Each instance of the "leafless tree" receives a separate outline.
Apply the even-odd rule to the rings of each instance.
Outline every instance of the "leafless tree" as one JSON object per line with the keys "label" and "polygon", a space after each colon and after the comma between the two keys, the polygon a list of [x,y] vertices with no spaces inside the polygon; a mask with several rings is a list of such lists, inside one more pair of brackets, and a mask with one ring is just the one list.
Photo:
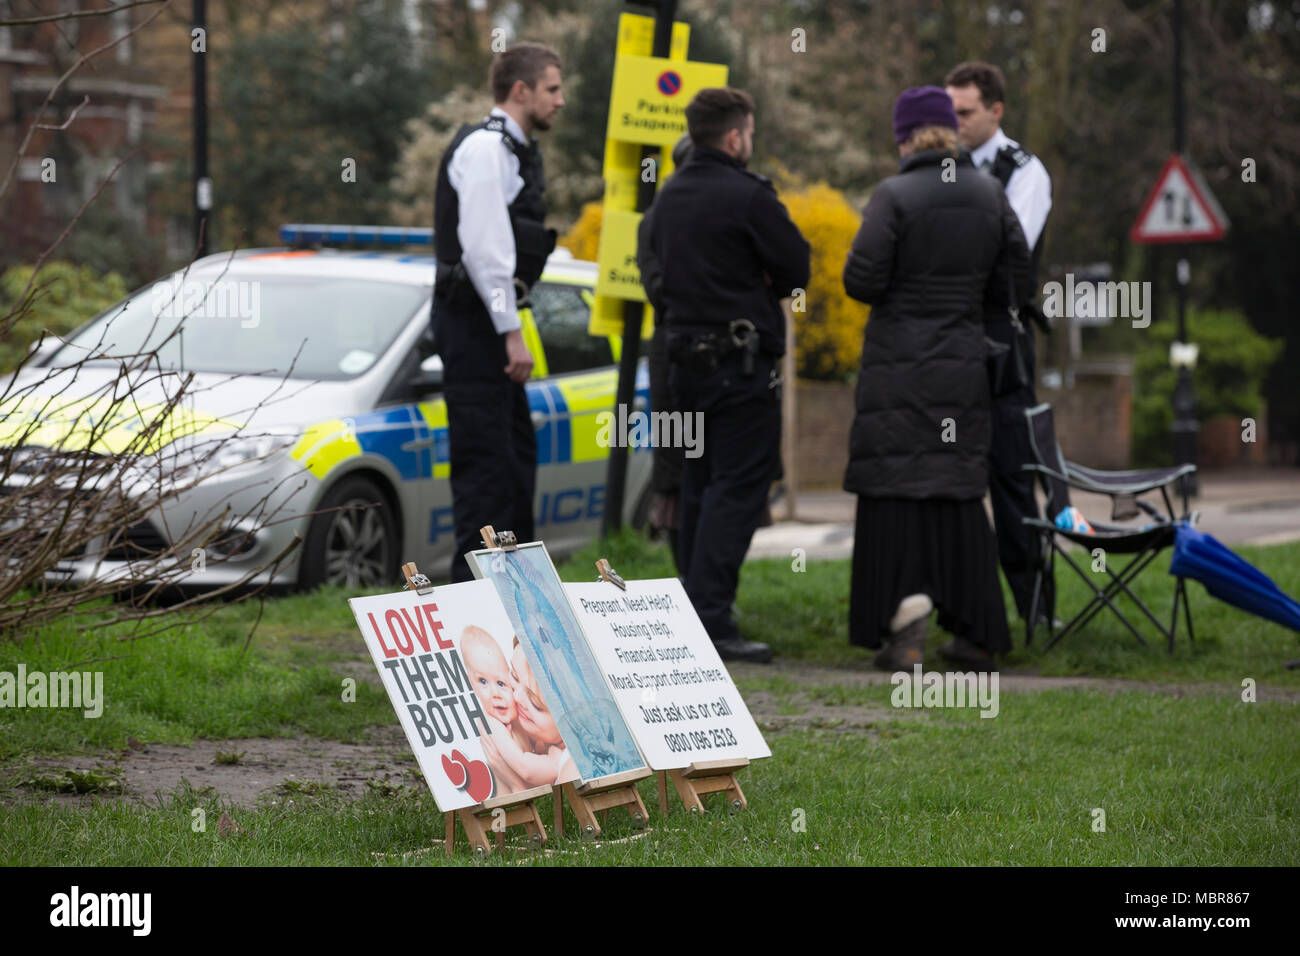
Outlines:
{"label": "leafless tree", "polygon": [[[165,365],[159,355],[190,317],[188,313],[172,325],[159,317],[142,347],[118,349],[104,339],[68,360],[45,366],[36,360],[50,332],[0,387],[0,636],[12,639],[74,612],[88,629],[128,621],[136,624],[122,636],[134,639],[151,632],[145,623],[168,614],[166,626],[173,626],[178,608],[211,614],[213,596],[236,600],[264,596],[266,585],[250,586],[262,574],[273,578],[298,544],[298,540],[222,587],[164,609],[151,600],[164,591],[198,582],[196,563],[219,562],[241,551],[257,530],[284,519],[294,488],[269,487],[251,507],[234,508],[228,500],[186,516],[181,527],[163,527],[158,534],[140,534],[198,484],[235,465],[222,466],[222,451],[231,441],[252,438],[238,420],[277,399],[292,377],[291,367],[273,392],[255,406],[217,422],[196,415],[194,374]],[[44,117],[60,88],[87,63],[149,25],[174,0],[145,0],[93,10],[6,20],[1,27],[107,14],[135,6],[156,6],[147,17],[114,40],[81,55],[55,82],[33,118],[0,184],[0,200],[12,186],[19,162],[37,129],[64,131],[75,121],[75,113],[55,127]],[[41,281],[41,267],[60,246],[115,173],[113,169],[39,259],[29,282],[8,314],[0,315],[0,338],[8,337],[48,291]],[[74,565],[84,572],[68,579]],[[199,610],[200,597],[211,602]]]}

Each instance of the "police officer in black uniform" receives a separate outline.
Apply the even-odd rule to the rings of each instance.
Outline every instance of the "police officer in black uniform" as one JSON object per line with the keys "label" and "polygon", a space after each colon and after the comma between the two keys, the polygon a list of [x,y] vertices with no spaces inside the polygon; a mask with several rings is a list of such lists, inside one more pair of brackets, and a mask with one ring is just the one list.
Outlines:
{"label": "police officer in black uniform", "polygon": [[[1005,80],[999,68],[984,62],[965,62],[950,70],[944,84],[953,101],[962,144],[970,149],[973,164],[1001,181],[1011,207],[1016,213],[1031,252],[1030,287],[1037,292],[1045,223],[1051,208],[1051,179],[1041,161],[999,128],[1004,108]],[[1033,334],[1024,337],[1030,382],[1024,387],[994,401],[989,488],[1001,564],[1022,620],[1029,615],[1035,571],[1041,560],[1039,538],[1022,524],[1022,517],[1039,517],[1032,474],[1022,470],[1022,465],[1034,462],[1023,411],[1036,405]],[[991,317],[986,328],[991,339],[1007,342],[1011,341],[1011,323],[1005,315]],[[1054,614],[1054,580],[1046,575],[1039,606],[1049,622]],[[1034,300],[1021,304],[1021,314],[1032,318],[1046,334],[1050,328]]]}
{"label": "police officer in black uniform", "polygon": [[778,473],[781,429],[779,359],[786,349],[785,326],[780,300],[807,286],[810,274],[810,247],[788,215],[769,180],[745,168],[752,153],[754,103],[741,89],[715,88],[700,91],[685,110],[693,155],[664,185],[655,200],[649,240],[661,272],[659,297],[666,320],[670,387],[678,410],[703,417],[702,455],[684,458],[677,559],[687,593],[722,658],[766,662],[772,658],[768,645],[742,639],[731,613],[741,564],[766,508],[769,486]]}
{"label": "police officer in black uniform", "polygon": [[555,232],[545,228],[544,178],[540,151],[532,132],[547,129],[563,104],[559,57],[544,45],[515,44],[495,58],[489,75],[496,106],[482,123],[460,128],[441,160],[435,196],[435,250],[437,269],[432,321],[437,350],[443,358],[456,546],[450,576],[456,582],[473,577],[463,554],[481,547],[479,529],[485,524],[514,531],[520,541],[533,539],[537,449],[524,386],[533,366],[518,314],[555,244]]}

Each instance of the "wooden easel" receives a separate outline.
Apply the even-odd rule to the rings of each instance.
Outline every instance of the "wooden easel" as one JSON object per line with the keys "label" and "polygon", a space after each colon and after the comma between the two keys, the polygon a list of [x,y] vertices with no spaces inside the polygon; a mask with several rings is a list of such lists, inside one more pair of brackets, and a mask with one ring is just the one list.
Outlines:
{"label": "wooden easel", "polygon": [[[497,850],[503,849],[505,841],[505,831],[508,827],[523,825],[535,849],[548,842],[541,815],[534,801],[553,792],[552,786],[548,784],[535,788],[490,799],[472,807],[445,813],[445,848],[447,856],[453,856],[455,840],[455,822],[458,815],[474,853],[483,859],[492,851],[488,831],[495,831]],[[561,798],[556,793],[555,797],[557,804]]]}
{"label": "wooden easel", "polygon": [[[641,828],[648,824],[648,813],[636,785],[639,781],[651,776],[654,772],[647,767],[575,784],[571,782],[562,785],[563,792],[574,812],[583,838],[595,839],[600,837],[603,829],[597,814],[621,806],[626,806],[635,826]],[[562,804],[557,794],[555,805],[555,828],[557,835],[563,836]]]}
{"label": "wooden easel", "polygon": [[[551,784],[529,790],[495,797],[474,806],[444,813],[444,841],[446,854],[450,857],[454,853],[455,833],[455,822],[458,815],[474,852],[481,858],[486,857],[491,851],[488,829],[496,832],[498,850],[504,846],[506,828],[520,825],[524,827],[535,847],[543,846],[547,839],[541,816],[536,806],[535,800],[552,792]],[[407,583],[402,590],[411,590],[420,595],[430,594],[434,590],[431,580],[419,571],[415,562],[409,562],[400,567]]]}
{"label": "wooden easel", "polygon": [[685,808],[692,813],[705,813],[702,797],[710,793],[726,792],[732,811],[747,809],[747,800],[734,774],[750,764],[748,759],[732,760],[698,761],[683,769],[659,771],[659,805],[661,814],[668,815],[667,781],[670,777]]}

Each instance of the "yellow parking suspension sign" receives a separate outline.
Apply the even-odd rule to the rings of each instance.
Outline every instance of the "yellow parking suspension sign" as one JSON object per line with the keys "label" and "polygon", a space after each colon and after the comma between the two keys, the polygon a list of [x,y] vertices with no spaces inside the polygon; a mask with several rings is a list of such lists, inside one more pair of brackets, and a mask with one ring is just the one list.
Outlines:
{"label": "yellow parking suspension sign", "polygon": [[685,107],[700,89],[726,85],[728,69],[722,65],[644,56],[618,55],[615,62],[607,135],[610,140],[653,145],[673,145],[686,131]]}
{"label": "yellow parking suspension sign", "polygon": [[[646,301],[636,261],[636,232],[641,216],[636,207],[642,176],[654,175],[657,189],[673,169],[668,150],[663,150],[655,170],[642,167],[641,152],[642,145],[672,145],[686,131],[684,107],[700,88],[727,85],[726,66],[687,62],[690,28],[685,22],[674,22],[668,59],[651,57],[655,25],[654,18],[624,12],[620,15],[603,172],[605,183],[602,226],[598,257],[599,274],[589,327],[591,335],[610,335],[616,345],[624,327],[625,301]],[[645,304],[642,337],[649,339],[653,330],[653,310]]]}
{"label": "yellow parking suspension sign", "polygon": [[636,259],[637,245],[637,229],[642,217],[642,213],[610,209],[605,212],[600,236],[598,257],[599,271],[596,286],[596,295],[641,301],[647,301]]}

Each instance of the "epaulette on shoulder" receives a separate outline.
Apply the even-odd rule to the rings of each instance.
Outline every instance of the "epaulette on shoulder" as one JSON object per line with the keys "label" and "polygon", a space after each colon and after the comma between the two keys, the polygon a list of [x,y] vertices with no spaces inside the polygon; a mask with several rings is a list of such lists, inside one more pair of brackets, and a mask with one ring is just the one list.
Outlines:
{"label": "epaulette on shoulder", "polygon": [[504,145],[516,156],[520,156],[526,147],[519,143],[508,130],[503,117],[491,114],[481,125],[482,129],[499,134]]}
{"label": "epaulette on shoulder", "polygon": [[1020,146],[1005,146],[1000,152],[1009,156],[1017,167],[1022,167],[1028,164],[1034,155]]}

